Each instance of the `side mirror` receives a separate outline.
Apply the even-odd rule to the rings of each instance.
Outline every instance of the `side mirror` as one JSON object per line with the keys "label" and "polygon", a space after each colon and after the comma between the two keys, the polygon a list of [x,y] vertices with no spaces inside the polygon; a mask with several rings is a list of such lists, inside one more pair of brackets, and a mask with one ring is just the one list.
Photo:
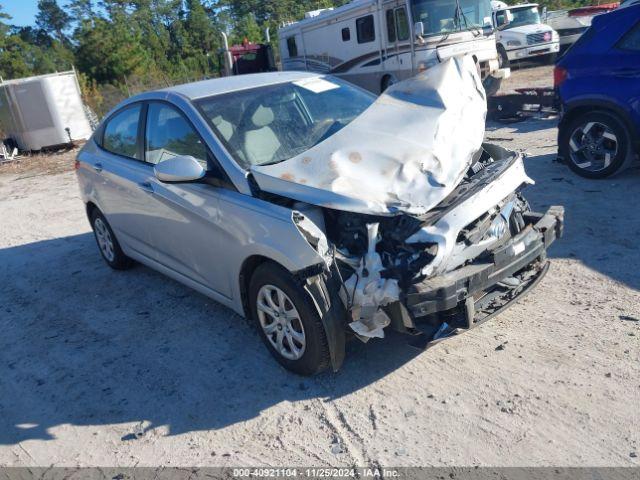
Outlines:
{"label": "side mirror", "polygon": [[424,34],[424,26],[423,22],[419,21],[420,22],[415,22],[414,27],[414,33],[416,37],[421,38]]}
{"label": "side mirror", "polygon": [[204,177],[206,172],[202,166],[194,157],[186,155],[187,156],[177,156],[163,161],[154,166],[154,173],[157,179],[163,182],[169,183],[182,182],[186,182],[198,180]]}

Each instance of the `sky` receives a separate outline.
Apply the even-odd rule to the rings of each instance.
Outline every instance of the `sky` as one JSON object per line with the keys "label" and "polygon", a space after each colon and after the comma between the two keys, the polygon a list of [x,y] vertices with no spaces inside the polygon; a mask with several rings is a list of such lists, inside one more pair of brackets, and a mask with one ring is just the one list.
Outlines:
{"label": "sky", "polygon": [[[2,5],[4,11],[13,17],[8,23],[21,26],[33,25],[35,21],[35,16],[37,12],[37,0],[0,0],[0,5]],[[58,1],[59,5],[64,6],[67,1]]]}

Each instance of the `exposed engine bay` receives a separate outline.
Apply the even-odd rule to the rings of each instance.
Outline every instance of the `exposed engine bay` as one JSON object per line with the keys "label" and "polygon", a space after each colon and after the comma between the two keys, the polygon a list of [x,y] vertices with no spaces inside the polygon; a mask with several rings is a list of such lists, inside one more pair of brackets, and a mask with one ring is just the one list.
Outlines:
{"label": "exposed engine bay", "polygon": [[[397,330],[418,335],[423,334],[416,323],[425,322],[431,326],[421,340],[425,344],[451,334],[458,328],[469,328],[483,320],[520,293],[547,270],[545,247],[562,232],[563,208],[554,206],[546,215],[534,214],[518,189],[532,181],[524,174],[521,155],[485,143],[477,161],[470,167],[461,183],[437,208],[423,215],[398,214],[393,216],[376,216],[318,207],[307,206],[294,212],[293,219],[300,231],[323,257],[328,268],[339,280],[341,298],[350,317],[349,326],[356,336],[365,341],[372,337],[384,337],[384,328],[391,325]],[[536,240],[542,248],[534,251],[539,254],[525,265],[477,291],[469,291],[469,287],[456,288],[467,272],[480,272],[482,268],[501,266],[500,258],[514,259],[527,252]],[[432,293],[445,291],[455,285],[452,298],[439,298]],[[492,206],[486,211],[482,205],[487,196],[494,199]]]}

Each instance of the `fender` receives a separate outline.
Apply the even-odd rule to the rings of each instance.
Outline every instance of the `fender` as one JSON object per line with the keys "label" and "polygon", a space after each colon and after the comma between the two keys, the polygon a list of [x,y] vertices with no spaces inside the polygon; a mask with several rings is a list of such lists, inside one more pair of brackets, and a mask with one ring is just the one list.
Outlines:
{"label": "fender", "polygon": [[345,357],[346,335],[346,322],[347,314],[346,309],[339,295],[339,283],[331,272],[325,270],[318,274],[305,278],[301,278],[311,273],[308,268],[297,273],[296,276],[305,282],[304,288],[311,297],[323,323],[327,339],[330,356],[331,366],[334,372],[338,371],[343,363]]}

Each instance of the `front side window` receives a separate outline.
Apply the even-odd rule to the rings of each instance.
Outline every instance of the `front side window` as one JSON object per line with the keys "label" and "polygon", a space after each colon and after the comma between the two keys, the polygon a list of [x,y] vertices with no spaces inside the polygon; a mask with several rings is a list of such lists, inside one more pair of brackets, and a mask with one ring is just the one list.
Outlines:
{"label": "front side window", "polygon": [[394,43],[396,40],[396,32],[395,17],[393,9],[386,10],[387,37],[389,43]]}
{"label": "front side window", "polygon": [[425,36],[440,35],[461,31],[476,30],[486,27],[490,28],[492,11],[489,0],[453,0],[411,0],[411,9],[414,22],[423,22]]}
{"label": "front side window", "polygon": [[636,52],[640,51],[640,23],[637,23],[622,39],[618,45],[619,48],[625,50],[636,51]]}
{"label": "front side window", "polygon": [[364,43],[373,42],[375,39],[375,33],[374,18],[372,14],[367,16],[356,19],[357,39],[358,43]]}
{"label": "front side window", "polygon": [[239,91],[198,100],[197,105],[207,119],[215,134],[239,165],[248,168],[252,165],[263,165],[279,163],[301,154],[332,136],[347,125],[373,103],[375,96],[347,83],[332,77],[311,77],[303,80]]}
{"label": "front side window", "polygon": [[111,117],[105,127],[102,143],[102,147],[106,150],[112,153],[123,156],[140,160],[138,145],[138,128],[141,109],[141,105],[137,104],[129,107]]}
{"label": "front side window", "polygon": [[178,156],[192,156],[202,164],[205,169],[207,168],[207,150],[200,137],[183,115],[171,106],[161,103],[151,103],[148,108],[145,139],[145,161],[154,165],[168,159]]}
{"label": "front side window", "polygon": [[405,41],[409,39],[410,34],[408,20],[406,10],[404,7],[395,9],[395,18],[397,37],[399,41]]}

